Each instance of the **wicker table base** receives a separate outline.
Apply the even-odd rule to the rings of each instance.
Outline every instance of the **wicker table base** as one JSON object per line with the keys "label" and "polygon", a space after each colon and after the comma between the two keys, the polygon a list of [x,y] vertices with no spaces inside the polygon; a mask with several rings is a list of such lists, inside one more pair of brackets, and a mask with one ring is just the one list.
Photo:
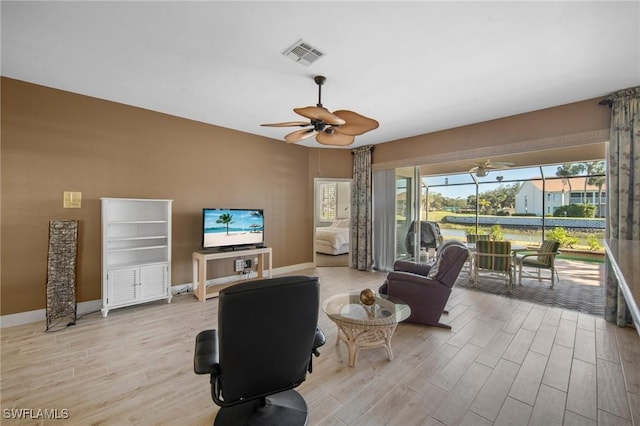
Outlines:
{"label": "wicker table base", "polygon": [[387,351],[389,360],[393,360],[394,355],[391,346],[391,339],[398,323],[410,316],[410,308],[403,302],[396,298],[384,295],[377,296],[373,305],[365,306],[360,302],[359,293],[350,293],[333,296],[323,303],[323,309],[330,319],[338,326],[338,339],[336,339],[336,346],[341,340],[347,344],[349,355],[348,366],[356,367],[358,352],[364,348],[384,347]]}
{"label": "wicker table base", "polygon": [[357,361],[357,356],[360,350],[364,348],[373,348],[383,346],[387,351],[389,360],[393,360],[393,353],[391,347],[391,338],[397,326],[397,322],[383,326],[357,325],[338,320],[332,318],[338,328],[338,337],[340,338],[335,341],[337,346],[341,340],[347,344],[349,355],[348,365],[355,368]]}

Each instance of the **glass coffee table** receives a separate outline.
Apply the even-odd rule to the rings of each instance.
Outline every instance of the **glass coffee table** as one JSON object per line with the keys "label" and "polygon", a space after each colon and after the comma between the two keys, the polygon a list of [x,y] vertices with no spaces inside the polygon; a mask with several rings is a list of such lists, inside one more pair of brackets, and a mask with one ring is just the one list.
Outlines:
{"label": "glass coffee table", "polygon": [[322,305],[322,309],[327,315],[338,327],[338,337],[336,344],[341,340],[347,344],[349,355],[348,365],[352,368],[356,366],[358,352],[363,348],[385,347],[390,361],[394,358],[391,346],[391,338],[396,328],[398,323],[408,318],[411,312],[410,307],[402,301],[397,298],[385,295],[376,295],[374,304],[368,305],[361,304],[359,292],[337,294],[325,300]]}

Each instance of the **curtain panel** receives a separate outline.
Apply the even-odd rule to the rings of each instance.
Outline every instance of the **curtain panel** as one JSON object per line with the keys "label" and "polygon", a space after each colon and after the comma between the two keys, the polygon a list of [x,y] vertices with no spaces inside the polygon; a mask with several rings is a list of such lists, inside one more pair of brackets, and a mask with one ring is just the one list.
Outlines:
{"label": "curtain panel", "polygon": [[[599,103],[611,106],[611,119],[610,138],[607,156],[608,165],[607,182],[607,198],[608,202],[607,225],[607,239],[640,240],[640,234],[640,86],[623,90],[613,93]],[[606,270],[606,296],[605,319],[620,326],[625,326],[631,323],[631,316],[607,258]]]}
{"label": "curtain panel", "polygon": [[351,254],[352,268],[367,271],[372,269],[372,180],[371,159],[372,145],[360,147],[352,150],[353,158],[353,179],[354,187],[352,192],[351,207]]}
{"label": "curtain panel", "polygon": [[373,269],[379,271],[392,271],[394,262],[396,257],[396,234],[395,230],[396,218],[396,174],[395,169],[384,169],[373,172],[373,215],[374,219],[373,230]]}

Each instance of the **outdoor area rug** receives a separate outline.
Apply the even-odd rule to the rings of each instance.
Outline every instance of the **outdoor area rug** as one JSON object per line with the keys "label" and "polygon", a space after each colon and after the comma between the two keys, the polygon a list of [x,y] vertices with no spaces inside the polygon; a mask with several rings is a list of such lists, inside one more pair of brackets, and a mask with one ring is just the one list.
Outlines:
{"label": "outdoor area rug", "polygon": [[514,284],[512,292],[508,293],[503,278],[490,276],[485,273],[480,276],[476,287],[469,279],[469,275],[463,271],[460,275],[454,286],[472,290],[483,291],[514,299],[527,301],[539,304],[558,307],[602,317],[604,313],[605,293],[602,283],[604,280],[600,278],[601,267],[587,264],[584,268],[582,262],[574,263],[570,261],[566,261],[559,269],[560,281],[550,290],[550,280],[537,281],[537,279],[527,278],[522,279],[523,286]]}

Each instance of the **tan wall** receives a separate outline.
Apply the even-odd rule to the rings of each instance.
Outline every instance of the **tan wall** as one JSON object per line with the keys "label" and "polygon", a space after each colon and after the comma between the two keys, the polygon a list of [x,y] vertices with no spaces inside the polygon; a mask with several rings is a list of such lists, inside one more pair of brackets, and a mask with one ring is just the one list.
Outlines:
{"label": "tan wall", "polygon": [[[273,248],[275,268],[313,261],[313,177],[351,177],[351,155],[349,150],[312,149],[128,106],[30,84],[2,77],[1,214],[1,315],[45,308],[48,224],[51,219],[75,219],[80,221],[78,280],[78,302],[101,298],[100,219],[100,197],[120,197],[173,199],[173,284],[191,283],[191,255],[200,245],[201,209],[207,207],[263,208],[265,212],[267,244]],[[63,191],[81,191],[82,209],[62,209]],[[209,277],[222,275],[227,271],[220,271]]]}
{"label": "tan wall", "polygon": [[[604,158],[604,142],[608,137],[611,113],[609,108],[598,104],[599,98],[518,115],[413,137],[376,145],[373,157],[373,164],[395,163],[400,162],[413,165],[429,163],[429,157],[433,156],[442,159],[448,158],[454,162],[471,151],[483,148],[483,157],[490,155],[493,160],[504,154],[525,153],[540,149],[543,145],[549,151],[528,159],[518,155],[506,160],[515,162],[516,166],[555,163],[588,159],[599,158]],[[566,156],[557,150],[563,143]],[[585,151],[585,145],[592,145],[593,151]],[[588,158],[577,158],[576,155],[584,155]],[[440,170],[431,170],[433,174]]]}
{"label": "tan wall", "polygon": [[[44,308],[48,221],[52,219],[76,219],[80,221],[80,243],[78,281],[78,301],[100,299],[100,197],[166,198],[175,200],[173,214],[173,285],[191,282],[191,254],[200,245],[201,207],[227,206],[265,209],[267,243],[274,248],[274,267],[311,262],[313,258],[313,178],[351,178],[352,157],[349,149],[311,149],[136,108],[2,78],[1,214],[1,315]],[[526,152],[537,149],[527,142],[550,138],[549,150],[533,162],[560,161],[553,142],[565,136],[589,134],[585,141],[572,139],[562,150],[570,161],[572,155],[603,156],[602,136],[609,129],[610,111],[593,100],[573,104],[377,145],[373,153],[373,166],[396,163],[415,164],[431,156],[455,158],[483,147],[498,154],[506,146]],[[82,191],[83,207],[78,210],[62,208],[62,191]]]}

